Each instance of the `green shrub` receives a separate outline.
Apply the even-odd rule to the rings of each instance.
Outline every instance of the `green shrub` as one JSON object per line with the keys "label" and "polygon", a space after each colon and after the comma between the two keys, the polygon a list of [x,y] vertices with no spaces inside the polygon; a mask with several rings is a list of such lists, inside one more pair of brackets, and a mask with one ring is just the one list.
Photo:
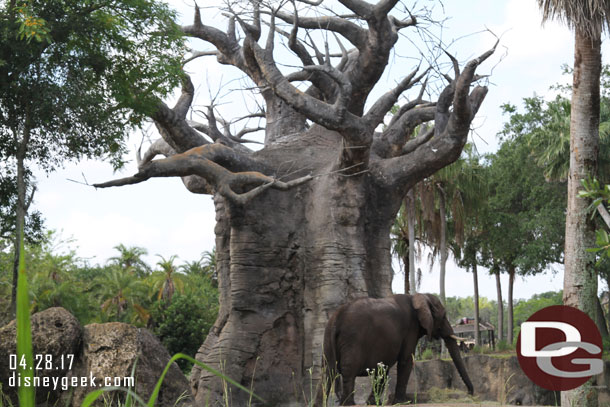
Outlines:
{"label": "green shrub", "polygon": [[487,346],[480,346],[476,345],[478,346],[474,346],[471,351],[474,354],[486,354],[491,353],[491,349]]}
{"label": "green shrub", "polygon": [[496,347],[498,351],[503,351],[512,350],[514,349],[514,345],[510,344],[505,340],[503,339],[497,343]]}
{"label": "green shrub", "polygon": [[[175,294],[170,303],[160,302],[151,312],[153,331],[171,354],[182,353],[194,357],[216,319],[218,312],[218,304],[217,295],[212,294],[212,297],[200,294],[191,293]],[[192,365],[185,359],[179,359],[178,364],[187,373]]]}

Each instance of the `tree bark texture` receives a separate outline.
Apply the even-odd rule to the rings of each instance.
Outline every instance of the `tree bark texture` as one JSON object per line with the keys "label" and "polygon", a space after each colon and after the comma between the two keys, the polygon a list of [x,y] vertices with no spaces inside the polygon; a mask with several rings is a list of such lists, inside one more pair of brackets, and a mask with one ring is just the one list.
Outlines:
{"label": "tree bark texture", "polygon": [[[444,76],[447,83],[435,103],[422,100],[426,84],[417,68],[364,111],[368,94],[383,74],[400,29],[415,25],[415,16],[402,21],[388,15],[397,1],[381,1],[374,4],[353,0],[340,0],[354,16],[304,17],[278,10],[262,10],[267,5],[253,0],[249,23],[240,14],[229,17],[227,32],[203,24],[197,6],[193,25],[181,28],[188,35],[205,41],[216,47],[218,62],[239,68],[259,89],[265,103],[265,147],[255,152],[244,146],[240,137],[219,130],[213,107],[207,110],[207,124],[185,120],[193,100],[194,86],[186,76],[180,97],[173,109],[161,102],[153,117],[161,136],[138,161],[138,172],[128,177],[94,185],[99,188],[135,184],[156,177],[180,177],[191,192],[214,195],[217,224],[215,228],[220,308],[218,319],[198,352],[197,359],[231,377],[264,398],[269,405],[280,405],[315,396],[307,390],[320,381],[323,335],[327,319],[341,304],[358,297],[389,297],[392,279],[390,229],[406,193],[417,183],[458,158],[466,142],[471,123],[488,90],[477,84],[476,68],[494,52],[495,47],[460,68],[451,56],[454,77]],[[197,407],[212,404],[226,396],[232,399],[231,405],[247,405],[248,395],[233,389],[228,396],[220,379],[195,365],[190,378]],[[332,64],[329,55],[309,55],[298,30],[332,30],[355,47],[349,51],[343,50],[340,63]],[[303,63],[302,70],[284,74],[273,61],[274,37],[281,34],[288,37],[288,46]],[[422,85],[418,96],[400,108],[382,132],[376,131],[401,94],[417,84]],[[415,127],[431,120],[436,124],[428,131],[415,137]],[[269,28],[266,40],[261,38],[262,17]],[[309,82],[306,92],[291,84],[295,81]],[[278,29],[275,20],[289,25]],[[236,22],[241,26],[240,36],[236,35]],[[416,268],[409,264],[410,275]]]}
{"label": "tree bark texture", "polygon": [[494,266],[494,273],[496,282],[497,296],[498,311],[497,318],[498,322],[497,331],[497,335],[498,341],[502,341],[504,337],[504,323],[503,302],[501,285],[500,272],[498,266]]}
{"label": "tree bark texture", "polygon": [[407,258],[403,258],[404,270],[404,293],[408,295],[411,291],[410,290],[410,279],[409,262],[408,253],[406,257]]}
{"label": "tree bark texture", "polygon": [[[576,28],[575,39],[575,56],[571,107],[570,142],[570,164],[568,182],[568,205],[566,218],[564,286],[563,296],[564,304],[578,308],[586,313],[594,320],[596,315],[597,277],[595,270],[595,255],[585,250],[595,246],[595,225],[587,211],[588,201],[577,196],[582,189],[581,180],[596,174],[599,142],[600,86],[601,62],[601,38],[594,38]],[[589,380],[585,385],[567,392],[562,392],[562,405],[579,406],[597,406],[597,392]]]}
{"label": "tree bark texture", "polygon": [[478,274],[477,265],[478,264],[474,263],[472,269],[473,274],[474,290],[474,305],[475,317],[474,315],[475,323],[475,341],[476,345],[481,345],[480,329],[479,320],[480,322],[479,313],[479,295],[478,278]]}
{"label": "tree bark texture", "polygon": [[512,345],[514,340],[513,335],[514,328],[513,323],[514,325],[513,306],[513,294],[515,275],[515,267],[511,265],[508,269],[509,275],[508,299],[507,330],[507,341],[509,345]]}
{"label": "tree bark texture", "polygon": [[440,254],[440,260],[439,293],[441,301],[444,305],[446,301],[445,287],[446,271],[446,265],[448,257],[448,251],[446,234],[447,234],[446,206],[446,202],[444,190],[439,185],[439,202],[440,224],[440,240],[439,244]]}
{"label": "tree bark texture", "polygon": [[[364,197],[363,179],[326,178],[317,185],[311,183],[291,192],[273,192],[243,208],[237,208],[219,197],[215,197],[217,213],[217,249],[221,306],[219,317],[196,358],[223,371],[230,377],[244,384],[255,383],[254,390],[271,403],[284,401],[293,395],[287,389],[297,389],[300,396],[309,384],[306,368],[320,369],[323,331],[330,313],[349,299],[366,296],[383,297],[391,295],[390,239],[382,234],[392,224],[394,207],[382,208],[359,205]],[[203,403],[207,389],[212,388],[219,379],[195,367],[192,382],[199,402]],[[259,216],[272,206],[274,216]],[[245,401],[234,391],[234,403]],[[371,213],[386,214],[378,217],[371,217]]]}
{"label": "tree bark texture", "polygon": [[415,262],[415,207],[416,206],[414,189],[410,189],[407,194],[405,201],[407,212],[408,240],[409,240],[408,259],[408,267],[409,273],[408,275],[410,292],[405,292],[405,294],[412,294],[416,293],[417,289]]}

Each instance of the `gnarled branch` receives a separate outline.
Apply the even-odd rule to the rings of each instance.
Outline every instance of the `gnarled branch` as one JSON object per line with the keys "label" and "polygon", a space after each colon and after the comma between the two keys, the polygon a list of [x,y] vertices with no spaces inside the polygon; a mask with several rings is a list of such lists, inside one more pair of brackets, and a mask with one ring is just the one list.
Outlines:
{"label": "gnarled branch", "polygon": [[425,131],[421,140],[405,145],[401,156],[381,160],[373,172],[379,182],[406,190],[412,186],[413,180],[418,180],[430,175],[458,158],[467,139],[471,122],[479,108],[487,92],[487,88],[483,86],[477,86],[471,91],[471,85],[475,77],[475,71],[478,66],[494,53],[497,43],[493,48],[476,58],[468,62],[461,73],[457,69],[458,75],[443,91],[435,107],[434,116],[435,124],[433,137]]}
{"label": "gnarled branch", "polygon": [[[150,161],[142,165],[137,173],[132,176],[92,185],[97,188],[103,188],[136,184],[155,177],[186,177],[194,175],[204,178],[207,182],[215,188],[217,192],[236,204],[244,205],[265,190],[269,188],[285,190],[298,186],[314,178],[310,175],[303,176],[289,181],[282,181],[258,171],[245,170],[233,172],[225,167],[229,160],[237,158],[242,161],[243,157],[236,157],[235,150],[219,145],[209,145],[192,149],[186,152],[162,159]],[[251,161],[247,167],[253,167]]]}

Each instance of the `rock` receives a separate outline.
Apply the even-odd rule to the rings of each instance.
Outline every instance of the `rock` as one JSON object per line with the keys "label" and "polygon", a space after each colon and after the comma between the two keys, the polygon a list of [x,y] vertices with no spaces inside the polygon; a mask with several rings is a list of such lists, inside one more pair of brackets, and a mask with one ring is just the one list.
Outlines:
{"label": "rock", "polygon": [[[520,405],[557,405],[559,398],[559,394],[539,387],[532,382],[521,369],[516,356],[494,355],[470,355],[464,357],[466,368],[474,388],[474,395],[478,400],[499,402],[503,404]],[[444,396],[450,398],[466,397],[466,388],[452,361],[448,360],[437,359],[428,361],[417,361],[413,372],[410,378],[407,392],[420,401],[435,402],[433,394],[438,393],[437,389],[452,389],[442,392]],[[453,395],[452,390],[459,391]],[[391,382],[395,383],[395,377]]]}
{"label": "rock", "polygon": [[[70,374],[74,377],[93,377],[96,388],[90,385],[76,387],[71,402],[71,406],[80,406],[85,396],[91,391],[104,386],[117,384],[123,387],[128,387],[128,383],[119,383],[119,379],[134,377],[135,381],[135,392],[147,402],[163,370],[170,359],[170,355],[156,337],[146,329],[134,327],[123,323],[113,322],[102,324],[91,324],[84,327],[82,353],[78,356],[76,366]],[[175,362],[166,375],[155,406],[165,406],[184,405],[190,398],[190,390],[188,382]],[[106,397],[125,398],[125,393],[115,392],[114,394],[106,393]],[[103,406],[104,404],[101,397],[95,405]],[[175,404],[185,396],[189,397],[181,403]],[[131,375],[135,364],[135,375]],[[117,377],[117,383],[113,382]],[[110,383],[105,382],[110,379]]]}
{"label": "rock", "polygon": [[[47,376],[51,384],[53,379],[58,380],[66,375],[70,366],[71,357],[79,353],[82,333],[82,327],[77,319],[65,309],[60,307],[54,307],[31,315],[32,339],[34,358],[35,375],[41,379]],[[11,400],[17,406],[17,389],[16,384],[17,375],[15,370],[10,370],[9,357],[16,354],[16,321],[14,320],[0,329],[0,381],[3,385],[2,390]],[[53,389],[52,385],[48,387],[36,387],[36,397],[38,402],[48,401],[52,404],[58,399],[61,388]]]}

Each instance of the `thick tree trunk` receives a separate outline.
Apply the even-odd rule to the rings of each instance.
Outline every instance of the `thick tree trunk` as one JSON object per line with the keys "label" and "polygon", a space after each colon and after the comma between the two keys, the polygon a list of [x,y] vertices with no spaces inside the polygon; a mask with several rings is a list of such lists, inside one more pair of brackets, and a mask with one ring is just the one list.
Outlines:
{"label": "thick tree trunk", "polygon": [[596,295],[596,323],[599,330],[603,339],[609,339],[610,336],[606,322],[606,318],[600,301]]}
{"label": "thick tree trunk", "polygon": [[478,274],[477,265],[478,264],[474,263],[472,268],[474,285],[474,305],[475,317],[474,315],[475,321],[475,341],[476,345],[480,345],[481,341],[479,325],[479,295],[478,278]]}
{"label": "thick tree trunk", "polygon": [[409,259],[408,254],[403,258],[404,270],[404,293],[409,295],[410,291],[410,280],[409,263]]}
{"label": "thick tree trunk", "polygon": [[507,319],[508,317],[507,326],[507,341],[509,345],[513,345],[513,332],[514,328],[513,325],[514,321],[513,312],[513,292],[515,276],[515,267],[511,265],[509,268],[509,276],[508,299],[508,312]]}
{"label": "thick tree trunk", "polygon": [[[400,203],[400,197],[381,201],[383,205],[371,204],[366,194],[371,192],[372,185],[367,185],[367,177],[330,177],[321,178],[291,191],[271,191],[250,202],[247,207],[236,207],[217,195],[215,199],[217,219],[216,242],[221,307],[217,321],[197,355],[198,360],[222,371],[230,377],[247,386],[253,383],[254,391],[265,396],[269,404],[284,404],[295,400],[295,388],[298,399],[314,397],[319,378],[316,373],[311,377],[304,372],[311,367],[319,373],[322,357],[322,340],[326,322],[337,307],[351,299],[364,296],[383,297],[391,295],[391,267],[389,230],[397,209],[390,202]],[[222,400],[223,390],[221,380],[195,366],[191,378],[197,405],[204,405],[207,397],[211,400]],[[235,389],[231,391],[232,405],[246,405],[245,395]],[[313,380],[313,395],[309,391]]]}
{"label": "thick tree trunk", "polygon": [[[566,220],[564,288],[563,294],[564,304],[579,308],[595,320],[596,307],[595,300],[597,293],[597,277],[594,269],[595,255],[585,250],[595,245],[595,225],[587,211],[588,201],[577,196],[582,187],[581,180],[596,174],[599,139],[600,87],[601,59],[601,40],[592,38],[576,28],[575,41],[575,52],[570,133],[570,165],[568,183],[568,206]],[[579,406],[597,406],[597,392],[589,380],[585,385],[571,391],[562,393],[562,405]]]}
{"label": "thick tree trunk", "polygon": [[503,329],[504,325],[503,302],[501,285],[500,272],[499,268],[494,264],[494,272],[496,281],[497,297],[498,311],[497,315],[498,323],[497,330],[498,330],[497,334],[498,342],[503,340],[504,336],[504,331]]}
{"label": "thick tree trunk", "polygon": [[447,230],[446,212],[445,207],[446,206],[443,188],[439,187],[439,202],[440,224],[440,240],[439,244],[440,248],[440,274],[439,281],[440,285],[439,289],[440,299],[444,306],[446,300],[445,288],[446,268],[446,264],[448,256],[448,251],[446,238]]}
{"label": "thick tree trunk", "polygon": [[406,196],[405,202],[407,209],[408,234],[409,244],[409,268],[410,291],[404,294],[413,294],[417,292],[415,261],[415,195],[413,189],[410,189]]}

